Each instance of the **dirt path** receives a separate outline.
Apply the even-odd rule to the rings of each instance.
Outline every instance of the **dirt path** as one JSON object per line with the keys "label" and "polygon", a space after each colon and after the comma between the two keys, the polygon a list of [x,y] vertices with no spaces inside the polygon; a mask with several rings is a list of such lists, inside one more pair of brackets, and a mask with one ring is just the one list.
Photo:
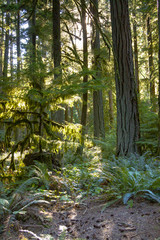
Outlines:
{"label": "dirt path", "polygon": [[40,208],[34,207],[30,208],[27,218],[19,221],[19,225],[18,230],[24,230],[27,232],[16,232],[14,227],[11,231],[10,237],[4,236],[0,239],[6,240],[31,239],[36,239],[31,232],[35,234],[41,239],[49,240],[54,239],[73,239],[108,240],[157,240],[160,236],[160,205],[155,203],[151,203],[147,201],[134,201],[132,208],[119,204],[121,203],[109,207],[105,207],[106,203],[92,198],[85,201],[81,204],[77,205],[61,204],[55,204],[55,203],[47,208]]}

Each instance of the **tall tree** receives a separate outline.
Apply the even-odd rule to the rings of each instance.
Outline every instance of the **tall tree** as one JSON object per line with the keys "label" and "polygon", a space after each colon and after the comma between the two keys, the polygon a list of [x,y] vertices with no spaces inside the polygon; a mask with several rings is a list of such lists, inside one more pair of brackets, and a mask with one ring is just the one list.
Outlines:
{"label": "tall tree", "polygon": [[0,40],[0,77],[4,76],[3,75],[3,45],[4,31],[4,22],[3,24],[4,20],[4,14],[2,10],[1,11],[1,25]]}
{"label": "tall tree", "polygon": [[[81,22],[83,34],[83,66],[82,66],[84,73],[88,68],[88,51],[87,34],[86,17],[86,0],[81,0]],[[88,95],[88,91],[86,90],[87,91],[83,93],[82,104],[81,122],[82,128],[81,143],[81,147],[76,151],[79,152],[81,155],[83,151],[84,142],[84,139],[86,130],[87,118],[87,109]],[[85,74],[83,77],[83,83],[87,83],[88,81],[88,74]]]}
{"label": "tall tree", "polygon": [[136,87],[134,75],[133,59],[131,38],[131,34],[129,16],[128,4],[128,0],[111,0],[111,11],[112,29],[113,47],[115,62],[115,76],[116,84],[117,106],[117,155],[128,155],[138,152],[138,147],[136,143],[139,139],[140,134],[139,119],[137,99],[136,91]]}
{"label": "tall tree", "polygon": [[134,58],[135,74],[136,85],[138,96],[139,94],[139,73],[138,58],[138,48],[137,33],[137,26],[136,11],[136,0],[134,0],[133,3],[133,19],[134,17],[133,22],[133,35],[134,51]]}
{"label": "tall tree", "polygon": [[60,70],[61,62],[61,37],[60,20],[60,1],[58,0],[53,0],[53,59],[54,63],[55,73],[54,72],[55,79],[60,76],[61,76],[61,68]]}
{"label": "tall tree", "polygon": [[20,17],[19,2],[21,0],[17,0],[18,8],[17,15],[17,19],[16,34],[16,38],[17,54],[17,80],[19,80],[20,76],[20,67],[21,59],[20,61],[21,56],[20,45]]}
{"label": "tall tree", "polygon": [[7,76],[8,67],[9,57],[9,23],[10,15],[8,10],[10,2],[10,0],[7,0],[7,5],[6,20],[6,25],[5,40],[5,47],[4,58],[3,73],[3,77],[6,78]]}
{"label": "tall tree", "polygon": [[[81,9],[82,13],[81,17],[81,21],[83,33],[83,68],[85,72],[88,68],[88,50],[87,39],[87,35],[86,18],[86,2],[85,0],[81,0]],[[84,128],[86,126],[87,118],[87,104],[88,96],[88,92],[86,91],[83,95],[82,112],[81,119],[81,123]],[[88,82],[88,76],[86,73],[83,78],[83,82],[85,83]]]}
{"label": "tall tree", "polygon": [[159,88],[158,103],[159,110],[158,119],[158,131],[159,129],[158,134],[158,153],[160,156],[160,0],[157,0],[158,16],[158,29],[159,43],[158,56],[158,60],[159,76]]}
{"label": "tall tree", "polygon": [[[54,81],[58,82],[56,83],[61,83],[62,74],[61,65],[61,35],[60,18],[60,1],[58,0],[52,0],[53,8],[52,8],[53,26],[53,52],[54,70]],[[52,117],[58,122],[62,123],[64,119],[64,111],[62,110],[58,110]]]}
{"label": "tall tree", "polygon": [[[102,72],[100,56],[100,42],[99,23],[98,3],[98,0],[91,0],[91,11],[93,20],[92,21],[92,41],[91,46],[93,54],[93,68],[95,71],[95,73],[93,77],[96,81],[96,79],[101,79],[102,77]],[[99,138],[105,138],[104,116],[103,109],[103,97],[102,90],[97,90],[93,92],[93,102],[94,122],[94,137]]]}
{"label": "tall tree", "polygon": [[155,111],[156,111],[155,96],[155,83],[153,74],[154,72],[153,54],[153,43],[152,36],[151,23],[151,19],[149,15],[147,18],[147,28],[148,44],[148,48],[149,64],[149,73],[150,89],[150,99],[152,106],[152,110]]}

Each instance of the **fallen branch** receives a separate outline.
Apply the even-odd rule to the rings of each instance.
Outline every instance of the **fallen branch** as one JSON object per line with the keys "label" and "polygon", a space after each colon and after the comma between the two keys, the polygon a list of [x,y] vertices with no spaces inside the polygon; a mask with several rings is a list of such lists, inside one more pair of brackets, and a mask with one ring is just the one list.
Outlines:
{"label": "fallen branch", "polygon": [[18,231],[22,232],[27,233],[33,236],[39,240],[44,240],[38,236],[34,233],[28,230],[24,230],[22,229]]}

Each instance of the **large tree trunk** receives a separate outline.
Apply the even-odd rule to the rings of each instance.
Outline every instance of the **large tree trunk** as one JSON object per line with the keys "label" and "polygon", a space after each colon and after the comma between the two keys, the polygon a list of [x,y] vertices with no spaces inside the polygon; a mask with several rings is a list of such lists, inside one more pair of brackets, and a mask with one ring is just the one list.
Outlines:
{"label": "large tree trunk", "polygon": [[153,75],[154,71],[153,55],[153,51],[152,36],[151,26],[150,21],[150,17],[148,17],[147,20],[147,28],[148,44],[148,48],[149,64],[149,72],[150,88],[150,99],[152,106],[152,110],[155,111],[156,111],[155,93],[155,83]]}
{"label": "large tree trunk", "polygon": [[159,44],[158,59],[159,75],[159,88],[158,103],[159,108],[158,123],[158,153],[160,156],[160,0],[157,0],[158,12],[158,26],[159,40]]}
{"label": "large tree trunk", "polygon": [[[96,72],[96,73],[93,77],[96,81],[96,78],[99,79],[102,77],[102,72],[100,60],[100,55],[99,57],[100,51],[100,40],[98,24],[98,0],[92,0],[91,3],[91,10],[93,19],[92,24],[92,35],[93,33],[92,39],[92,43],[93,61],[93,68]],[[105,138],[104,116],[103,109],[103,97],[102,90],[98,90],[93,92],[93,104],[94,124],[94,137],[97,138]]]}
{"label": "large tree trunk", "polygon": [[112,28],[113,48],[115,60],[115,75],[116,83],[117,105],[117,155],[129,155],[140,151],[136,143],[139,139],[140,134],[139,119],[137,100],[135,79],[134,78],[133,56],[132,52],[131,35],[129,17],[128,4],[128,0],[111,0],[111,10]]}

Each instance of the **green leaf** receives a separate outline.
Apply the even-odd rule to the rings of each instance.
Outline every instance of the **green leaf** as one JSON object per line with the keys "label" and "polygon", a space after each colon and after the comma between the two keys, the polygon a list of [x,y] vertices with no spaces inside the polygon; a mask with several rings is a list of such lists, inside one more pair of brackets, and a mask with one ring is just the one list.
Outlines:
{"label": "green leaf", "polygon": [[123,203],[126,204],[127,204],[128,200],[133,196],[134,196],[135,193],[133,192],[131,193],[126,193],[123,198]]}
{"label": "green leaf", "polygon": [[5,206],[3,207],[8,207],[9,205],[9,201],[5,199],[0,198],[0,205]]}

